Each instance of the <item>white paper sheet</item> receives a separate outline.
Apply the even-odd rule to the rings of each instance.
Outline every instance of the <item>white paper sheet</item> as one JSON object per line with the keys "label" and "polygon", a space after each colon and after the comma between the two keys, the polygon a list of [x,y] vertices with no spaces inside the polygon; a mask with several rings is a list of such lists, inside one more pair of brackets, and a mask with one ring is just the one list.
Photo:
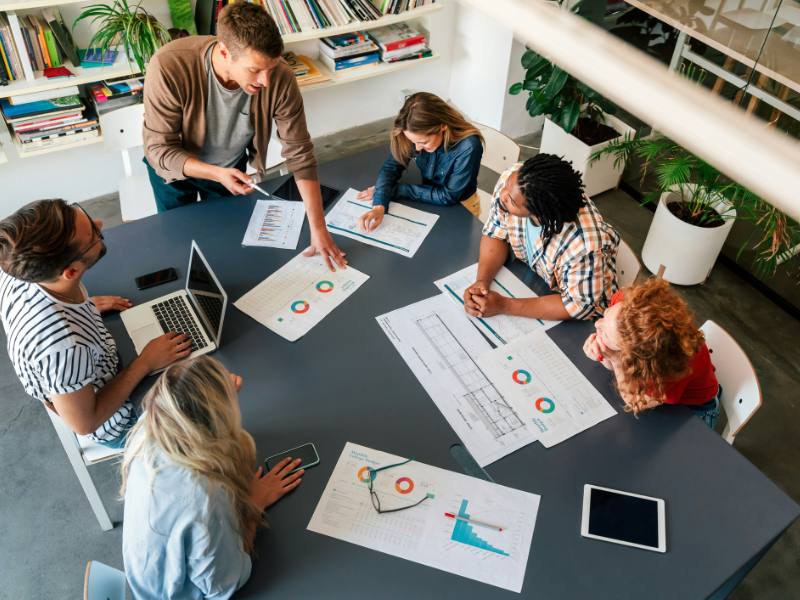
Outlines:
{"label": "white paper sheet", "polygon": [[350,238],[412,258],[438,219],[438,215],[425,212],[391,202],[381,224],[373,232],[363,232],[358,225],[358,218],[370,210],[372,206],[356,200],[357,191],[350,187],[326,217],[326,223],[330,232]]}
{"label": "white paper sheet", "polygon": [[305,257],[298,255],[233,304],[242,311],[289,341],[297,341],[370,278],[366,275],[349,266],[344,270],[330,271],[321,256]]}
{"label": "white paper sheet", "polygon": [[[427,498],[418,506],[394,513],[380,514],[374,510],[368,488],[367,467],[377,468],[402,462],[406,459],[351,443],[347,443],[308,526],[309,530],[516,592],[521,591],[540,501],[539,496],[430,466],[414,461],[401,466],[376,473],[373,486],[383,509],[406,506]],[[446,517],[444,513],[461,514],[503,529],[498,531],[469,522]]]}
{"label": "white paper sheet", "polygon": [[[508,315],[496,315],[492,317],[478,318],[467,315],[472,322],[498,347],[520,338],[528,333],[539,330],[545,331],[561,323],[561,321],[548,321]],[[454,302],[463,308],[464,304],[463,295],[465,290],[477,280],[478,262],[457,272],[434,283],[442,291]],[[513,298],[532,298],[539,297],[505,267],[503,266],[491,284],[490,289],[506,297]]]}
{"label": "white paper sheet", "polygon": [[478,357],[477,361],[485,373],[528,425],[537,431],[538,438],[545,447],[551,447],[617,414],[615,410],[548,336],[539,330]]}
{"label": "white paper sheet", "polygon": [[258,200],[251,216],[242,244],[248,246],[271,247],[296,250],[305,217],[305,205],[301,202],[297,202],[277,200]]}
{"label": "white paper sheet", "polygon": [[481,371],[475,361],[477,355],[488,352],[491,347],[469,322],[464,312],[442,294],[378,317],[378,322],[415,375],[478,463],[485,466],[536,440],[533,430],[525,426],[520,418]]}

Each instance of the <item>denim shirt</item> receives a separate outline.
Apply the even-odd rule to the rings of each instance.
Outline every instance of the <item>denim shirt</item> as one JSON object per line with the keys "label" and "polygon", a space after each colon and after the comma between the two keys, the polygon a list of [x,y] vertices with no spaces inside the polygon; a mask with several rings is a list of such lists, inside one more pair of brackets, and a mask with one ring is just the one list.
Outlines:
{"label": "denim shirt", "polygon": [[398,183],[405,167],[390,155],[380,170],[373,195],[373,206],[383,206],[388,209],[389,202],[395,198],[409,199],[439,205],[452,205],[465,200],[477,191],[477,180],[483,149],[480,139],[477,135],[472,135],[451,146],[446,153],[442,144],[432,153],[424,151],[414,152],[413,157],[423,176],[423,185],[418,185]]}
{"label": "denim shirt", "polygon": [[218,484],[210,486],[207,480],[197,480],[189,470],[172,464],[160,452],[156,463],[161,468],[152,478],[148,467],[138,458],[131,462],[125,493],[123,532],[123,556],[126,575],[135,599],[152,598],[175,600],[228,599],[250,577],[252,565],[250,557],[243,549],[243,540],[236,528],[236,518],[233,506],[224,489]]}

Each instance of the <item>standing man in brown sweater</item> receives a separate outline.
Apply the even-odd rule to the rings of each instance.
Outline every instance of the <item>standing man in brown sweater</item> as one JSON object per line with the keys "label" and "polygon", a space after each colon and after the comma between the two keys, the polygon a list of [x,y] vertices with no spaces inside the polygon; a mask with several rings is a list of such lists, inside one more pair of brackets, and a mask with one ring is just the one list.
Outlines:
{"label": "standing man in brown sweater", "polygon": [[247,185],[253,181],[245,172],[248,160],[261,177],[265,174],[265,161],[274,119],[287,168],[293,173],[305,205],[311,229],[311,247],[303,254],[309,256],[319,251],[332,271],[335,265],[344,269],[347,262],[328,232],[325,224],[313,146],[307,129],[302,98],[292,71],[282,59],[283,43],[278,27],[264,9],[254,4],[235,1],[220,11],[216,36],[195,36],[174,41],[161,48],[151,59],[146,73],[144,99],[145,115],[143,131],[145,160],[159,213],[195,202],[198,192],[203,200],[250,193],[254,190]]}

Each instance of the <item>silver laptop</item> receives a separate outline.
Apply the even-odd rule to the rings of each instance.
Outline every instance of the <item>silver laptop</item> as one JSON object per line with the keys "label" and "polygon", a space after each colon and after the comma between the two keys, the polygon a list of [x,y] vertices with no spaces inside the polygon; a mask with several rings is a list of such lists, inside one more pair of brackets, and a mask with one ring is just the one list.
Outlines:
{"label": "silver laptop", "polygon": [[197,245],[192,241],[189,264],[187,271],[185,289],[167,295],[121,312],[121,318],[134,343],[137,353],[141,354],[147,343],[159,336],[172,331],[188,335],[191,339],[191,351],[189,358],[212,352],[219,346],[228,299],[227,295],[212,271]]}

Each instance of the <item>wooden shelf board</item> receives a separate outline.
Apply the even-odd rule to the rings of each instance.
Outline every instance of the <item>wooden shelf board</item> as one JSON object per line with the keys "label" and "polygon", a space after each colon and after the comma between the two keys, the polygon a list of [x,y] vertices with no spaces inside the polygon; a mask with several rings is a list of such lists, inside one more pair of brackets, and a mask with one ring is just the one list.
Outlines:
{"label": "wooden shelf board", "polygon": [[89,0],[30,0],[28,1],[22,0],[6,2],[0,2],[0,11],[33,9],[82,2],[86,2]]}
{"label": "wooden shelf board", "polygon": [[343,34],[361,30],[367,30],[420,17],[426,15],[443,10],[443,4],[439,1],[433,4],[419,7],[402,13],[397,15],[388,15],[374,21],[360,22],[355,22],[344,26],[313,30],[313,31],[286,34],[282,36],[285,44],[290,44],[296,42]]}
{"label": "wooden shelf board", "polygon": [[50,147],[23,153],[17,148],[19,157],[24,159],[51,153],[66,150],[74,149],[79,147],[93,144],[103,142],[103,138],[101,134],[99,137],[82,140],[77,142]]}
{"label": "wooden shelf board", "polygon": [[315,62],[320,71],[331,79],[331,81],[311,87],[301,88],[301,92],[305,93],[359,80],[377,76],[436,60],[441,57],[435,53],[430,57],[405,61],[394,64],[381,63],[375,67],[356,69],[354,72],[333,74],[325,64],[318,60]]}
{"label": "wooden shelf board", "polygon": [[0,98],[11,97],[24,94],[73,86],[111,78],[121,76],[131,75],[140,72],[137,66],[128,64],[115,66],[88,68],[74,67],[70,64],[65,67],[76,76],[72,78],[47,80],[40,71],[35,71],[36,78],[32,83],[25,80],[16,81],[0,88]]}

